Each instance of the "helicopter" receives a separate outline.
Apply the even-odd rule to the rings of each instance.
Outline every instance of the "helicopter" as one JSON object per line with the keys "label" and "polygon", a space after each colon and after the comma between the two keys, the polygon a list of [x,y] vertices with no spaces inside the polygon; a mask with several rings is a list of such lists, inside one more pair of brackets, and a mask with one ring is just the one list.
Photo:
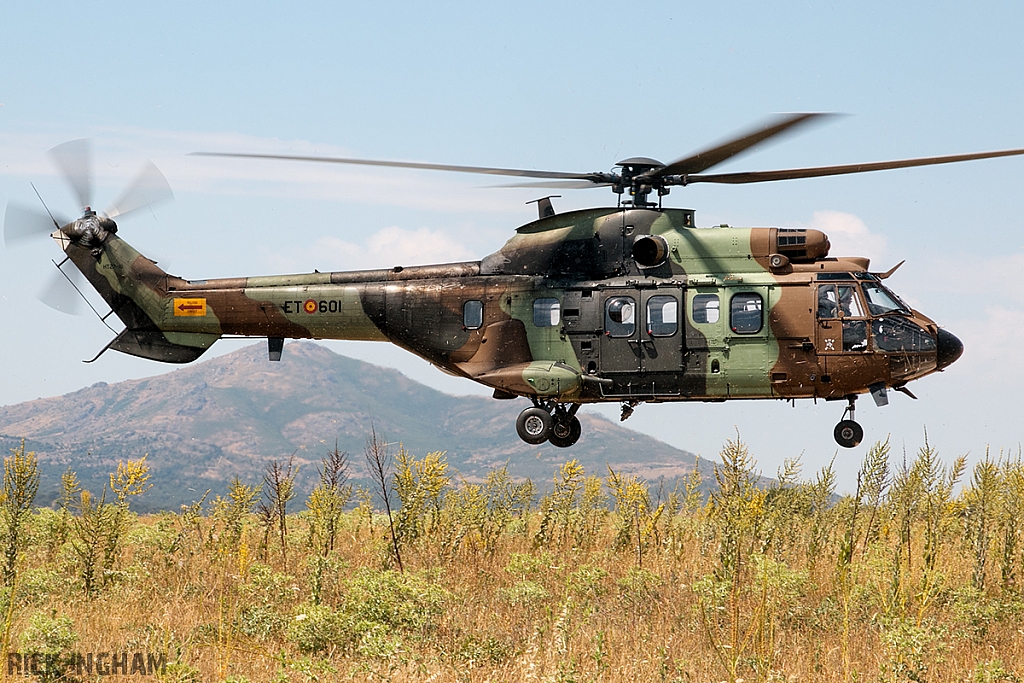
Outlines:
{"label": "helicopter", "polygon": [[579,173],[376,160],[228,152],[194,152],[198,155],[263,160],[349,164],[533,178],[518,186],[567,189],[607,187],[618,197],[615,206],[556,213],[549,195],[536,200],[538,218],[521,226],[499,251],[475,261],[369,270],[191,280],[169,274],[121,239],[115,218],[170,195],[170,187],[155,168],[147,168],[112,211],[100,215],[89,207],[90,180],[81,140],[50,150],[84,207],[81,218],[66,222],[10,204],[4,220],[8,245],[32,234],[49,233],[72,264],[105,301],[125,326],[93,361],[109,349],[166,363],[192,363],[222,337],[266,337],[269,361],[281,360],[285,338],[387,341],[396,344],[448,373],[488,386],[496,399],[527,398],[531,403],[516,418],[516,432],[525,443],[571,447],[582,436],[577,410],[587,403],[618,402],[623,421],[642,403],[753,399],[845,401],[846,405],[833,434],[840,447],[854,448],[865,435],[855,416],[856,399],[869,393],[877,406],[887,405],[889,389],[916,399],[907,384],[955,363],[965,348],[957,337],[908,304],[884,284],[902,263],[884,272],[872,271],[867,257],[831,257],[828,235],[815,229],[779,227],[697,227],[695,211],[662,206],[671,189],[697,183],[746,184],[857,173],[1021,155],[1024,149],[783,170],[710,174],[708,170],[760,143],[828,116],[820,113],[785,114],[668,165],[643,156],[624,159],[608,172]]}

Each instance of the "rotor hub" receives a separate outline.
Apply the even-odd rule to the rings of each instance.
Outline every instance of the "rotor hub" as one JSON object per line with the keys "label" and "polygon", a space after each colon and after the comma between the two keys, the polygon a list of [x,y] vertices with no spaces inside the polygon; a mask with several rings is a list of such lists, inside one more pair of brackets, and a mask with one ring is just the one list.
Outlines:
{"label": "rotor hub", "polygon": [[618,182],[613,185],[613,190],[618,194],[623,194],[627,187],[632,200],[628,202],[637,207],[651,207],[655,205],[646,199],[652,191],[657,190],[660,198],[669,192],[663,179],[654,173],[659,169],[664,168],[664,164],[657,160],[646,157],[633,157],[617,162],[616,166],[621,169]]}
{"label": "rotor hub", "polygon": [[82,217],[61,227],[60,231],[75,243],[91,248],[98,248],[109,235],[117,232],[116,222],[109,218],[97,215],[90,207],[86,205]]}
{"label": "rotor hub", "polygon": [[618,162],[617,161],[616,166],[624,169],[623,174],[628,172],[634,175],[640,173],[654,169],[663,167],[664,164],[654,159],[646,157],[632,157]]}

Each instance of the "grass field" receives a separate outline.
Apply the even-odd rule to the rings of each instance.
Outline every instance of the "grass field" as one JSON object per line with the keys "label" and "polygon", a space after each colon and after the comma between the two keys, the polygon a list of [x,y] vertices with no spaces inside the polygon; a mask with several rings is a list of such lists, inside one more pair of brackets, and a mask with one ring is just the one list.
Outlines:
{"label": "grass field", "polygon": [[105,492],[88,495],[68,472],[59,509],[33,507],[38,475],[32,453],[16,452],[6,459],[2,512],[4,673],[12,680],[43,679],[111,680],[104,670],[135,680],[201,681],[881,681],[1018,681],[1024,674],[1024,467],[1019,458],[987,458],[967,472],[962,459],[944,465],[930,447],[891,469],[887,444],[877,444],[866,454],[856,495],[837,499],[830,469],[804,476],[790,463],[772,481],[761,479],[742,442],[724,446],[710,499],[696,477],[672,492],[614,472],[587,473],[573,460],[554,473],[553,492],[537,500],[532,483],[512,481],[501,468],[480,485],[454,481],[442,454],[388,453],[371,442],[393,512],[389,518],[380,493],[349,486],[343,454],[326,454],[318,488],[305,500],[296,495],[289,462],[272,463],[263,482],[234,482],[228,496],[170,513],[137,517],[129,507],[149,486],[146,459],[121,464]]}

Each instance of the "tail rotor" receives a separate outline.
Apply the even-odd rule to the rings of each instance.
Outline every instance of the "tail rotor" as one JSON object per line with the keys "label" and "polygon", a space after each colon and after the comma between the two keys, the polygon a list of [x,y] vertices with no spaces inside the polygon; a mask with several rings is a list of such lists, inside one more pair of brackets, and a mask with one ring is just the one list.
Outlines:
{"label": "tail rotor", "polygon": [[[48,154],[80,204],[81,217],[70,221],[51,213],[42,198],[43,211],[15,202],[9,202],[5,210],[3,234],[5,247],[20,247],[46,236],[81,242],[94,246],[109,232],[116,232],[117,227],[113,220],[174,198],[170,185],[161,171],[150,161],[146,161],[139,172],[106,211],[98,216],[91,210],[93,187],[93,158],[92,143],[88,138],[66,142],[49,150]],[[83,276],[74,265],[66,266],[63,260],[44,286],[37,298],[55,310],[72,314],[81,312]]]}
{"label": "tail rotor", "polygon": [[71,315],[79,315],[84,312],[82,306],[84,298],[82,290],[86,284],[86,280],[79,270],[73,266],[63,267],[54,263],[58,271],[51,274],[43,287],[37,294],[37,299],[54,310]]}

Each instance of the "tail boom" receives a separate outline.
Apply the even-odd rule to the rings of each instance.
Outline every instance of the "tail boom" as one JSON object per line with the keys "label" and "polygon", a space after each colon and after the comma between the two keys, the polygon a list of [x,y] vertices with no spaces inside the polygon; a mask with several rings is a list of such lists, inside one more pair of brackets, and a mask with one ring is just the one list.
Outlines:
{"label": "tail boom", "polygon": [[194,361],[222,336],[390,341],[384,331],[385,303],[389,286],[395,287],[396,281],[429,278],[456,278],[479,274],[479,263],[465,263],[415,268],[271,276],[190,281],[168,274],[113,233],[105,236],[101,246],[58,239],[67,254],[126,327],[108,347],[117,351],[164,362],[183,363]]}

